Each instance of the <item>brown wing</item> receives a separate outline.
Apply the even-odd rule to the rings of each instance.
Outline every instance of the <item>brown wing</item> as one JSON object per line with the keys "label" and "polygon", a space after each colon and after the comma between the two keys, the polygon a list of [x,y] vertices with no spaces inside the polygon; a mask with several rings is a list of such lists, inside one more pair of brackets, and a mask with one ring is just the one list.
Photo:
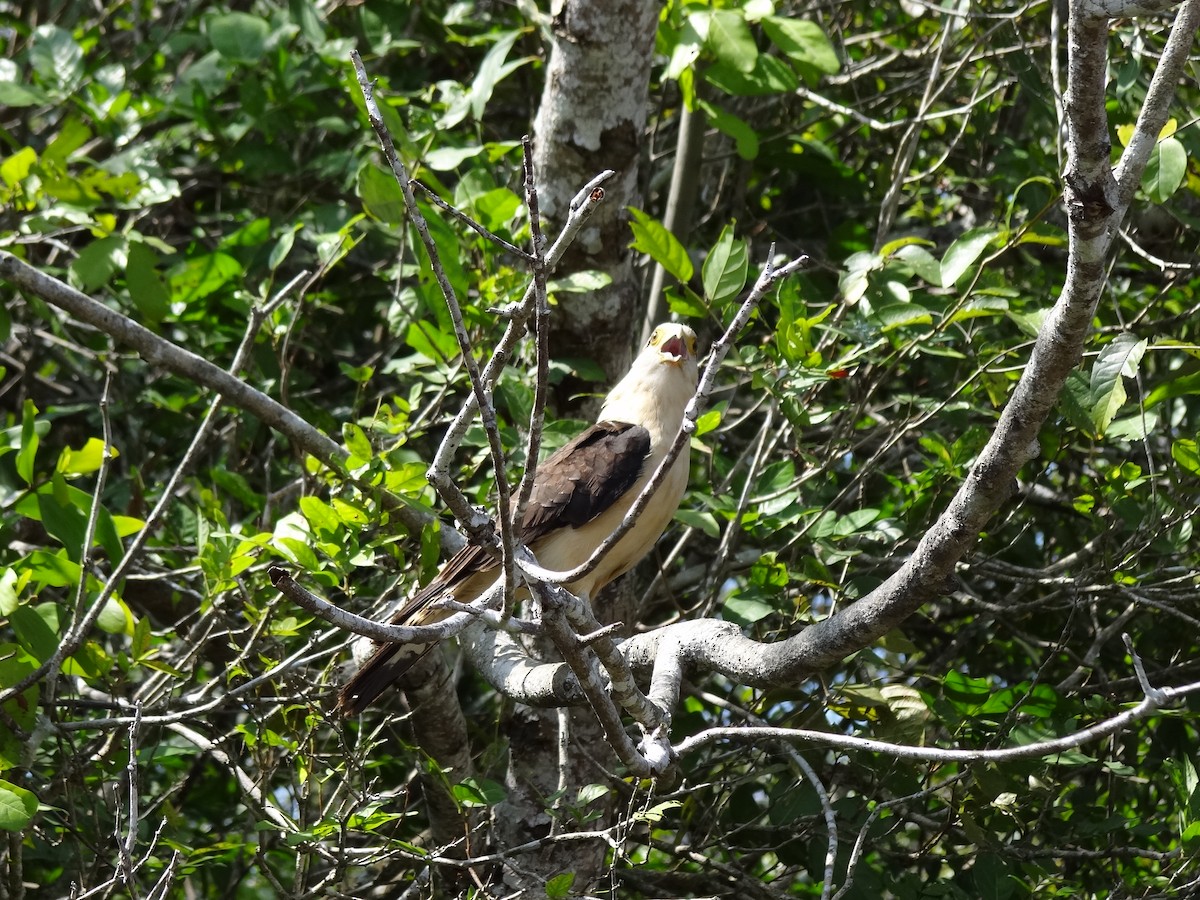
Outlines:
{"label": "brown wing", "polygon": [[[601,422],[589,427],[539,465],[518,536],[527,545],[561,527],[580,527],[606,510],[637,482],[650,449],[650,435],[645,428],[627,423]],[[430,644],[381,644],[340,692],[336,708],[344,715],[358,714],[434,645]],[[462,586],[469,578],[497,567],[498,562],[478,546],[468,545],[451,558],[431,582],[411,597],[392,617],[392,624],[431,624],[449,615],[447,611],[426,609],[432,601]],[[473,597],[459,596],[460,601],[469,602]]]}
{"label": "brown wing", "polygon": [[645,459],[650,450],[650,433],[643,427],[626,423],[602,421],[590,427],[555,453],[539,466],[520,530],[520,539],[529,544],[560,527],[579,527],[602,513],[633,487],[642,473]]}

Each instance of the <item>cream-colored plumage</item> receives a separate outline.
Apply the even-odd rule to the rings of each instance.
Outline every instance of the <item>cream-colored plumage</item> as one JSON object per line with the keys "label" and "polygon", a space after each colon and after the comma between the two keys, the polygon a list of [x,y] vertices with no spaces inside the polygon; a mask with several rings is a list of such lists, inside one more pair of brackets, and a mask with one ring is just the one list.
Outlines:
{"label": "cream-colored plumage", "polygon": [[[585,562],[596,548],[616,529],[672,444],[697,383],[696,335],[687,325],[660,324],[627,373],[605,398],[597,422],[539,465],[530,499],[516,536],[531,548],[542,568],[566,572]],[[688,483],[689,455],[685,449],[675,461],[657,492],[630,529],[591,573],[565,586],[577,595],[592,597],[612,580],[631,569],[652,547],[675,513]],[[449,560],[430,584],[416,593],[392,618],[393,624],[430,624],[448,616],[447,611],[429,608],[433,601],[448,594],[461,602],[471,602],[494,584],[498,576],[498,563],[479,547],[468,546]],[[344,715],[360,712],[433,645],[381,644],[340,692],[337,707]]]}

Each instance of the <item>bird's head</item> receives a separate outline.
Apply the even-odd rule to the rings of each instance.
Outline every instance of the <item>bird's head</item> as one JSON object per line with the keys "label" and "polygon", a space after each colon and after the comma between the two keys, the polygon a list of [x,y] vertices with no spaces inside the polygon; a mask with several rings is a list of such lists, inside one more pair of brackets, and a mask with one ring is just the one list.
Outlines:
{"label": "bird's head", "polygon": [[599,418],[654,427],[651,432],[657,437],[660,433],[670,440],[698,383],[697,336],[686,324],[664,323],[655,328],[645,346],[634,361],[628,373],[610,392],[602,407]]}
{"label": "bird's head", "polygon": [[641,369],[651,376],[654,371],[683,373],[687,383],[694,387],[698,380],[697,336],[689,326],[676,323],[664,323],[655,328],[646,345],[632,366],[634,370]]}
{"label": "bird's head", "polygon": [[658,361],[682,367],[689,359],[694,363],[696,359],[697,339],[695,332],[688,326],[675,323],[665,323],[655,328],[647,344],[646,352],[657,352]]}

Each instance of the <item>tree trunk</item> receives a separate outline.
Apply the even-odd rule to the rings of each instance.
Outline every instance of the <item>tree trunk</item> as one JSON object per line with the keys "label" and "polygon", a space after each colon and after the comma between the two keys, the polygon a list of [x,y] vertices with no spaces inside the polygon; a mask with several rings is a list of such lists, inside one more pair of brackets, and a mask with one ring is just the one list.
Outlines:
{"label": "tree trunk", "polygon": [[[552,318],[551,343],[555,356],[594,359],[603,366],[610,383],[622,375],[630,362],[629,351],[639,329],[641,298],[632,265],[626,206],[640,205],[639,166],[644,139],[650,70],[659,4],[648,0],[560,0],[554,6],[554,40],[535,128],[535,156],[541,211],[553,227],[562,224],[569,201],[582,185],[606,168],[617,172],[605,185],[606,200],[573,245],[560,268],[563,272],[598,270],[612,277],[611,284],[592,293],[563,295]],[[566,390],[574,392],[580,385],[567,385]]]}

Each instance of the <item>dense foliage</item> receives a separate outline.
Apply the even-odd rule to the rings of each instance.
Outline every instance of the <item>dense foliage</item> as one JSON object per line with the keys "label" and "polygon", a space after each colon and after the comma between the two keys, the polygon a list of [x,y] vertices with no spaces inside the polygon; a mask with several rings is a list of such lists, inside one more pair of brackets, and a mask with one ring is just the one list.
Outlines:
{"label": "dense foliage", "polygon": [[[550,19],[531,4],[255,1],[228,6],[113,1],[45,4],[7,21],[0,70],[0,246],[223,367],[250,341],[240,376],[346,445],[346,472],[322,466],[230,403],[216,402],[214,429],[188,451],[215,396],[24,292],[0,287],[0,691],[33,672],[97,603],[96,625],[60,668],[0,706],[0,894],[292,896],[403,884],[424,870],[426,812],[414,778],[431,767],[397,713],[341,724],[326,713],[350,638],[280,599],[265,575],[278,562],[346,608],[378,613],[438,565],[439,525],[410,534],[381,501],[382,490],[436,513],[424,470],[466,390],[447,311],[364,116],[348,53],[362,53],[401,154],[421,183],[505,239],[528,242],[519,145],[536,112]],[[718,614],[763,639],[794,632],[859,598],[894,571],[960,483],[995,422],[1064,277],[1065,233],[1060,197],[1062,23],[1049,3],[943,8],[922,4],[674,3],[661,13],[643,208],[632,212],[629,242],[668,271],[666,304],[707,338],[719,333],[769,248],[813,255],[818,265],[781,286],[739,340],[693,445],[692,489],[659,551],[632,577],[648,592],[641,625]],[[1093,342],[1014,492],[946,593],[879,644],[802,684],[764,691],[699,676],[673,722],[676,736],[719,724],[763,722],[928,746],[1003,747],[1070,734],[1143,698],[1124,632],[1156,685],[1196,682],[1200,394],[1197,79],[1180,86],[1173,129],[1160,140],[1111,271]],[[609,858],[614,896],[822,896],[833,812],[833,883],[852,897],[1186,896],[1199,884],[1200,790],[1194,699],[1101,742],[1040,761],[962,765],[822,748],[714,743],[682,759],[679,781],[651,789],[602,762],[593,785],[548,803],[565,832],[594,826],[601,795],[618,793]],[[489,347],[529,278],[521,263],[431,205],[423,206],[474,340]],[[504,796],[504,758],[522,736],[505,732],[506,702],[466,669],[458,693],[471,722],[476,775],[452,788],[464,809],[486,809]],[[1117,148],[1137,116],[1164,37],[1161,22],[1146,18],[1113,29],[1109,114]],[[692,227],[677,240],[659,225],[683,102],[706,116]],[[532,402],[530,345],[496,387],[497,410],[515,473]],[[491,484],[483,429],[473,429],[459,458],[464,489],[486,505]],[[554,316],[567,316],[590,273],[556,272]],[[556,358],[551,375],[604,389],[594,360]],[[109,579],[170,482],[173,493],[120,580]],[[554,447],[578,428],[563,408],[545,438]],[[580,888],[566,871],[546,885],[552,897]]]}

